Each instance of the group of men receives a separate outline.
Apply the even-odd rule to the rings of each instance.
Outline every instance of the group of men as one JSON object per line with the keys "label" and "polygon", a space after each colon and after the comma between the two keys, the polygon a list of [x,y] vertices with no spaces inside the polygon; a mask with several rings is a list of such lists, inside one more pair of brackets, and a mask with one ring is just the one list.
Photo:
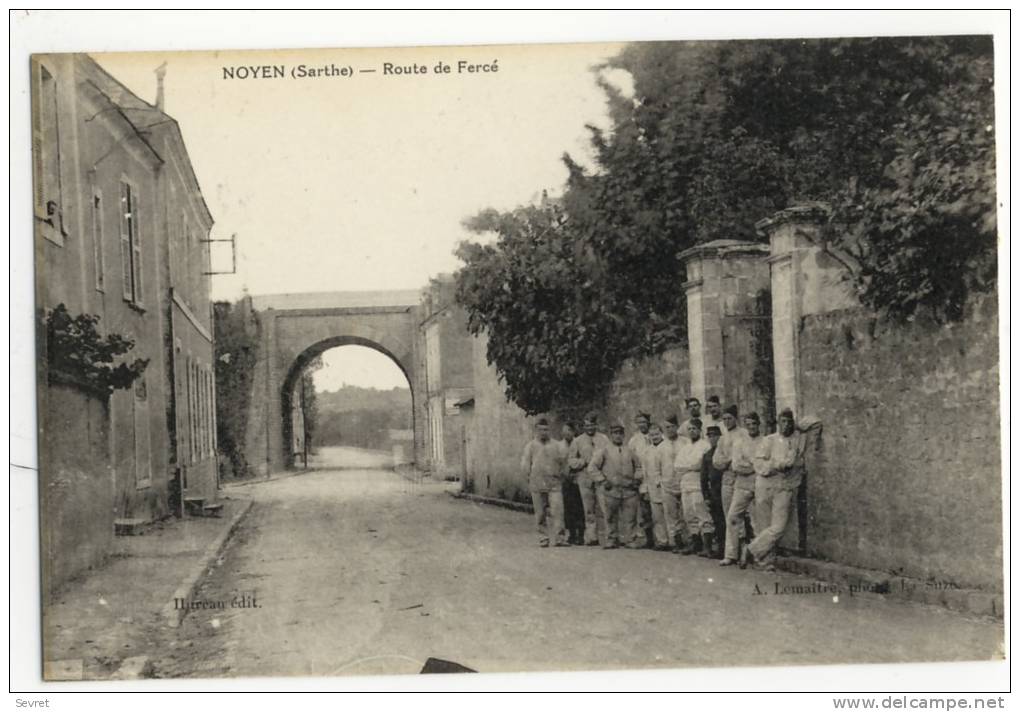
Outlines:
{"label": "group of men", "polygon": [[698,398],[686,399],[688,418],[682,422],[673,414],[658,424],[644,411],[635,416],[636,433],[626,442],[622,423],[611,424],[608,437],[599,431],[597,413],[586,414],[579,434],[572,423],[563,424],[562,440],[552,439],[547,418],[536,420],[536,437],[525,446],[521,467],[528,479],[541,546],[600,545],[604,548],[646,548],[720,559],[719,566],[754,564],[773,571],[776,547],[784,533],[803,474],[804,440],[789,409],[778,414],[778,432],[764,436],[758,414],[745,414],[741,428],[737,406],[722,408],[718,396],[708,397],[704,418]]}

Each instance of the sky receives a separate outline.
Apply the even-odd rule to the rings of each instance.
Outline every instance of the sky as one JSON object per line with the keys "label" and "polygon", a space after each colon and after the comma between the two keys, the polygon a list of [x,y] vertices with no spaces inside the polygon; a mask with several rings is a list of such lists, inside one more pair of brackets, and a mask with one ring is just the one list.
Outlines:
{"label": "sky", "polygon": [[406,377],[392,359],[376,350],[362,346],[350,345],[329,349],[322,354],[323,367],[315,372],[312,377],[316,392],[335,391],[345,385],[355,385],[360,387],[387,390],[398,387],[408,389],[409,385]]}
{"label": "sky", "polygon": [[[213,239],[237,237],[237,274],[213,277],[213,298],[234,300],[243,294],[421,288],[436,274],[454,272],[460,264],[452,252],[462,239],[480,239],[464,230],[461,221],[485,208],[509,209],[536,200],[543,188],[556,195],[566,178],[562,153],[590,163],[587,123],[607,127],[606,100],[591,69],[621,49],[620,43],[430,48],[96,54],[96,61],[145,101],[156,101],[155,69],[165,62],[165,111],[179,122],[198,181],[214,219]],[[334,390],[344,383],[375,388],[407,387],[406,379],[388,358],[368,348],[346,347],[324,353],[324,367],[314,376],[317,390]],[[353,76],[295,77],[300,68],[351,68]],[[214,270],[230,269],[229,249],[221,242],[213,251]],[[236,78],[279,66],[285,77]],[[467,65],[495,65],[497,71],[468,71]],[[625,86],[627,77],[616,71],[609,78]],[[413,73],[386,73],[386,63]],[[449,74],[434,71],[441,61],[450,67]]]}
{"label": "sky", "polygon": [[[619,51],[619,43],[440,48],[105,54],[93,55],[101,65],[143,99],[155,101],[155,68],[165,62],[165,110],[179,122],[203,193],[216,222],[213,238],[238,238],[238,275],[214,277],[214,299],[235,299],[246,289],[253,294],[317,291],[420,288],[434,275],[458,268],[453,251],[460,240],[473,237],[460,226],[463,219],[489,206],[504,210],[533,201],[544,188],[555,194],[567,176],[560,158],[565,151],[584,161],[590,157],[585,123],[607,126],[606,102],[590,68]],[[224,79],[224,69],[283,66],[285,78]],[[353,77],[294,78],[289,73],[299,67],[351,67]],[[426,66],[427,74],[384,74],[386,62],[398,67]],[[496,72],[460,72],[459,61],[498,67]],[[221,246],[214,255],[214,269],[229,269],[229,256]],[[433,72],[440,60],[452,67],[448,75]]]}

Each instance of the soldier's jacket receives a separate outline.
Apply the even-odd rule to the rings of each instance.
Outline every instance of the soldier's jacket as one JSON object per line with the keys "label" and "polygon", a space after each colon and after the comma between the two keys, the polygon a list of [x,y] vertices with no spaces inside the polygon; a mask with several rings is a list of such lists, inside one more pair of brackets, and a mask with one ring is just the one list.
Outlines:
{"label": "soldier's jacket", "polygon": [[702,433],[703,437],[707,437],[707,429],[711,426],[715,426],[719,428],[721,433],[727,432],[723,421],[721,417],[717,420],[707,413],[700,418],[702,422]]}
{"label": "soldier's jacket", "polygon": [[[679,475],[676,474],[674,463],[678,449],[682,444],[691,442],[686,438],[679,437],[673,441],[666,437],[654,450],[655,456],[653,463],[655,469],[654,477],[660,484],[663,491],[678,496],[681,492]],[[653,475],[646,475],[650,479]]]}
{"label": "soldier's jacket", "polygon": [[745,430],[742,435],[733,439],[730,444],[730,460],[729,469],[736,474],[734,485],[736,489],[754,491],[755,483],[755,477],[754,458],[763,439],[762,435],[752,438]]}
{"label": "soldier's jacket", "polygon": [[789,438],[777,432],[760,439],[754,458],[754,470],[759,477],[767,478],[771,486],[787,489],[796,489],[801,485],[803,473],[804,434],[796,431]]}
{"label": "soldier's jacket", "polygon": [[703,459],[706,453],[710,452],[711,444],[703,438],[693,442],[689,440],[681,440],[674,459],[674,478],[679,478],[679,486],[682,491],[700,490]]}
{"label": "soldier's jacket", "polygon": [[[647,450],[653,447],[650,435],[637,432],[628,440],[627,445],[638,457],[641,462],[644,470],[644,460]],[[648,493],[648,486],[646,481],[643,480],[639,488],[640,493],[644,494]]]}
{"label": "soldier's jacket", "polygon": [[651,440],[649,435],[638,432],[631,437],[627,443],[627,446],[640,458],[642,457],[645,449],[651,447]]}
{"label": "soldier's jacket", "polygon": [[567,457],[567,465],[570,473],[576,476],[585,472],[595,451],[603,447],[612,446],[609,438],[602,433],[597,432],[592,436],[582,433],[576,436],[568,448]]}
{"label": "soldier's jacket", "polygon": [[521,470],[528,477],[529,489],[536,492],[549,491],[560,487],[565,468],[563,443],[551,439],[543,443],[536,438],[529,442],[525,447],[521,462]]}
{"label": "soldier's jacket", "polygon": [[713,460],[718,444],[715,448],[711,447],[702,457],[702,465],[700,479],[700,484],[703,495],[706,501],[710,501],[712,497],[713,484],[721,480],[724,471],[713,464]]}
{"label": "soldier's jacket", "polygon": [[[724,430],[717,445],[713,458],[713,466],[722,471],[730,470],[736,472],[738,471],[734,468],[733,457],[734,447],[742,440],[750,437],[746,430],[740,426],[730,431]],[[747,462],[748,469],[737,474],[747,474],[753,471],[753,463]]]}
{"label": "soldier's jacket", "polygon": [[657,445],[650,443],[644,449],[640,457],[642,467],[643,479],[640,491],[648,493],[651,502],[662,502],[661,469],[658,463],[660,449],[665,440]]}
{"label": "soldier's jacket", "polygon": [[619,498],[636,495],[643,476],[640,459],[627,445],[615,445],[610,443],[608,447],[598,449],[594,454],[589,465],[588,470],[593,482],[611,485],[606,491],[607,495]]}

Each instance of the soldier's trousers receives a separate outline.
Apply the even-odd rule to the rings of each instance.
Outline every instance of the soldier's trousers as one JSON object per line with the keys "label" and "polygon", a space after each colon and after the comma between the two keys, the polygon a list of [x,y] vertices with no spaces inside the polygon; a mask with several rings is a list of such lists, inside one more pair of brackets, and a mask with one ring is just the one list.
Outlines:
{"label": "soldier's trousers", "polygon": [[758,534],[748,546],[755,559],[763,563],[773,563],[776,545],[782,537],[788,524],[793,501],[796,491],[782,486],[774,485],[765,478],[759,477],[756,482],[754,527],[758,530]]}
{"label": "soldier's trousers", "polygon": [[579,487],[576,481],[564,481],[562,489],[563,493],[565,526],[572,543],[583,543],[583,533],[585,525],[584,509]]}
{"label": "soldier's trousers", "polygon": [[578,475],[577,481],[583,506],[585,523],[584,528],[584,544],[598,543],[600,538],[604,538],[605,528],[605,513],[597,495],[598,488],[586,474]]}
{"label": "soldier's trousers", "polygon": [[711,534],[715,532],[714,524],[702,491],[699,486],[697,489],[692,488],[682,491],[682,501],[683,515],[688,530],[692,535]]}
{"label": "soldier's trousers", "polygon": [[668,531],[665,515],[665,508],[662,499],[658,501],[650,500],[650,506],[654,544],[659,547],[673,545]]}
{"label": "soldier's trousers", "polygon": [[735,561],[739,555],[739,542],[747,537],[745,517],[750,512],[754,502],[755,494],[753,490],[748,488],[733,489],[730,503],[727,512],[727,526],[725,538],[725,548],[724,557]]}
{"label": "soldier's trousers", "polygon": [[637,528],[642,531],[636,533],[639,537],[640,534],[649,532],[654,526],[651,501],[648,493],[639,493],[639,500],[637,516]]}
{"label": "soldier's trousers", "polygon": [[599,503],[606,515],[606,545],[632,544],[635,540],[635,535],[639,502],[639,496],[635,493],[621,497],[608,495],[601,486],[598,490]]}
{"label": "soldier's trousers", "polygon": [[663,490],[662,499],[663,516],[666,532],[670,545],[677,546],[686,539],[688,534],[682,511],[682,499],[680,494]]}
{"label": "soldier's trousers", "polygon": [[556,543],[563,543],[567,541],[564,519],[564,507],[562,491],[559,487],[550,491],[531,491],[536,524],[540,543],[548,544],[550,540],[548,529],[550,525],[553,531],[552,537]]}
{"label": "soldier's trousers", "polygon": [[709,499],[706,503],[713,522],[714,529],[719,538],[721,544],[726,528],[726,522],[727,502],[724,493],[727,474],[729,475],[732,483],[732,473],[728,472],[716,473],[710,478],[709,493]]}

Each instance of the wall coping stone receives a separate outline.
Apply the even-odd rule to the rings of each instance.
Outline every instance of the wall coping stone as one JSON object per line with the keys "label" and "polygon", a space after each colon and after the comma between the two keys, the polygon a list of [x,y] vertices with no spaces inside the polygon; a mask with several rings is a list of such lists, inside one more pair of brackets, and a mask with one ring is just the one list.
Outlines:
{"label": "wall coping stone", "polygon": [[769,254],[769,246],[761,243],[727,239],[720,239],[690,247],[676,254],[677,258],[683,262],[697,256],[703,257],[708,256],[722,257],[734,254]]}
{"label": "wall coping stone", "polygon": [[769,217],[755,223],[756,232],[764,237],[768,236],[776,229],[782,225],[793,222],[812,222],[817,223],[824,222],[832,214],[828,204],[818,202],[793,206],[779,211]]}

